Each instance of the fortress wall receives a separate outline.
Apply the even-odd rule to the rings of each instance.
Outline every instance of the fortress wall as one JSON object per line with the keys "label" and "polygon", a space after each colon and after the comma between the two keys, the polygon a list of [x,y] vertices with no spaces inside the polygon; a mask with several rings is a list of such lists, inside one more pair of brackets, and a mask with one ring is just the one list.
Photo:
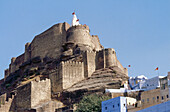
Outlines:
{"label": "fortress wall", "polygon": [[25,46],[25,51],[24,60],[25,62],[31,59],[31,43],[26,43]]}
{"label": "fortress wall", "polygon": [[29,83],[25,85],[18,88],[17,88],[16,103],[16,107],[19,108],[31,108],[31,83]]}
{"label": "fortress wall", "polygon": [[97,51],[102,50],[103,46],[100,44],[99,37],[96,35],[92,35],[92,43],[94,44],[96,52]]}
{"label": "fortress wall", "polygon": [[8,101],[3,101],[5,102],[1,103],[0,110],[0,112],[11,112],[12,108],[10,108],[14,106],[12,105],[14,97],[14,96],[11,97],[13,98],[9,98]]}
{"label": "fortress wall", "polygon": [[13,57],[11,60],[11,62],[9,74],[14,72],[19,69],[19,67],[23,62],[24,64],[24,53],[22,54],[16,58],[17,57]]}
{"label": "fortress wall", "polygon": [[122,71],[123,72],[128,75],[128,72],[126,67],[125,69],[117,59],[115,50],[113,48],[109,48],[107,49],[103,49],[101,50],[96,52],[96,69],[107,68],[105,67],[115,66],[119,67]]}
{"label": "fortress wall", "polygon": [[68,23],[60,23],[58,24],[57,24],[53,26],[44,32],[39,35],[36,36],[33,40],[31,44],[31,58],[33,58],[39,56],[42,58],[46,57],[57,58],[61,55],[62,46],[66,39],[66,30],[68,29],[69,25]]}
{"label": "fortress wall", "polygon": [[63,74],[62,75],[63,68],[63,64],[62,63],[64,62],[61,62],[57,67],[56,71],[54,71],[54,72],[49,74],[49,77],[51,81],[51,86],[52,94],[55,95],[56,95],[63,90],[63,86],[62,81],[63,83],[63,76],[62,78]]}
{"label": "fortress wall", "polygon": [[15,63],[16,57],[13,57],[11,60],[10,66],[10,70],[9,73],[11,73],[15,72],[16,68],[15,67]]}
{"label": "fortress wall", "polygon": [[96,53],[95,52],[91,52],[87,51],[83,53],[83,57],[84,67],[84,76],[86,77],[90,77],[95,70],[96,69],[95,60]]}
{"label": "fortress wall", "polygon": [[9,69],[6,69],[4,72],[4,81],[6,78],[7,77],[9,76],[9,71],[10,73]]}
{"label": "fortress wall", "polygon": [[37,81],[39,82],[33,81],[32,81],[29,83],[25,85],[18,88],[17,89],[16,102],[16,106],[18,109],[21,108],[32,108],[32,107],[37,105],[38,104],[45,103],[43,102],[51,100],[51,84],[50,79],[45,79],[47,80]]}
{"label": "fortress wall", "polygon": [[4,105],[7,97],[7,96],[6,92],[4,95],[3,93],[0,97],[0,105]]}
{"label": "fortress wall", "polygon": [[121,63],[117,60],[117,65],[128,77],[128,69],[123,67]]}
{"label": "fortress wall", "polygon": [[63,72],[62,70],[63,76],[63,89],[66,89],[70,87],[74,84],[84,79],[84,63],[82,62],[68,61],[67,61],[63,63]]}
{"label": "fortress wall", "polygon": [[105,58],[105,54],[104,49],[103,50],[96,52],[96,61],[95,59],[96,65],[96,71],[98,69],[105,68],[105,63],[104,62]]}
{"label": "fortress wall", "polygon": [[36,110],[36,112],[59,112],[54,110],[56,110],[56,109],[64,107],[64,104],[61,102],[53,100],[53,101],[48,102],[42,105],[37,107]]}
{"label": "fortress wall", "polygon": [[33,107],[39,105],[43,103],[51,100],[51,84],[50,79],[45,79],[47,80],[37,81],[39,82],[35,81],[31,81],[31,107]]}

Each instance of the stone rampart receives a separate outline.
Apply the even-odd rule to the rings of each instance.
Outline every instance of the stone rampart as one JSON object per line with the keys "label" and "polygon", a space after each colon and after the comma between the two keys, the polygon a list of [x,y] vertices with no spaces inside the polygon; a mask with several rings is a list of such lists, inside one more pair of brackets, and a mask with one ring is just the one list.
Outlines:
{"label": "stone rampart", "polygon": [[66,32],[69,27],[70,27],[68,23],[60,23],[53,26],[44,32],[36,36],[35,37],[31,43],[26,43],[25,46],[25,52],[21,55],[17,57],[13,57],[11,60],[11,63],[9,65],[9,70],[8,74],[5,74],[5,76],[8,76],[9,74],[14,72],[19,69],[19,68],[23,63],[28,61],[32,59],[33,58],[38,57],[42,58],[42,59],[46,57],[55,58],[59,58],[62,52],[62,46],[66,41]]}
{"label": "stone rampart", "polygon": [[96,63],[96,70],[103,68],[105,68],[105,54],[104,50],[99,50],[101,51],[96,52],[96,61],[95,59]]}
{"label": "stone rampart", "polygon": [[41,104],[47,101],[51,100],[51,84],[50,79],[45,79],[47,80],[37,81],[32,81],[29,83],[25,85],[20,87],[17,89],[16,102],[16,107],[20,109],[25,109],[23,108],[28,109],[34,107],[37,105]]}
{"label": "stone rampart", "polygon": [[24,57],[25,55],[24,60],[25,62],[31,59],[31,43],[26,43],[25,46],[25,54]]}
{"label": "stone rampart", "polygon": [[31,81],[31,107],[35,107],[36,106],[45,103],[43,102],[47,102],[51,100],[51,84],[50,79],[45,79],[47,80],[37,81]]}
{"label": "stone rampart", "polygon": [[66,89],[70,87],[74,84],[84,79],[84,63],[82,62],[71,61],[67,61],[62,63],[63,68],[62,75],[63,79],[62,77],[63,83],[63,89]]}
{"label": "stone rampart", "polygon": [[16,107],[19,108],[31,108],[31,83],[29,83],[25,85],[18,88],[17,87],[16,101]]}
{"label": "stone rampart", "polygon": [[65,62],[63,61],[59,64],[58,64],[56,68],[58,68],[53,72],[49,74],[49,75],[51,82],[52,95],[57,95],[65,89],[69,88],[70,87],[74,84],[84,79],[84,63],[82,62],[71,61],[67,61]]}
{"label": "stone rampart", "polygon": [[51,85],[52,95],[59,95],[57,94],[63,90],[63,83],[62,85],[63,79],[62,75],[63,67],[61,62],[60,64],[58,64],[55,71],[49,74],[49,77],[51,81]]}
{"label": "stone rampart", "polygon": [[99,37],[96,35],[92,35],[92,43],[94,44],[96,52],[97,51],[102,50],[103,47],[100,43]]}
{"label": "stone rampart", "polygon": [[39,35],[36,36],[33,40],[31,44],[31,58],[33,58],[39,56],[42,58],[47,57],[55,58],[59,58],[59,57],[61,54],[63,42],[64,44],[66,40],[66,30],[68,29],[69,25],[68,23],[60,23],[58,24],[57,24],[53,26],[44,32]]}
{"label": "stone rampart", "polygon": [[97,52],[96,53],[96,69],[107,68],[107,67],[116,66],[122,70],[122,72],[126,74],[127,76],[128,74],[127,68],[124,68],[118,60],[116,56],[116,53],[114,49],[112,48],[106,48],[108,49],[103,49]]}
{"label": "stone rampart", "polygon": [[21,55],[17,57],[18,58],[14,57],[11,59],[10,69],[8,70],[10,70],[9,73],[12,73],[19,69],[19,67],[24,61],[24,54]]}
{"label": "stone rampart", "polygon": [[95,61],[96,53],[92,51],[91,52],[89,51],[85,51],[84,53],[83,51],[83,55],[84,69],[84,75],[86,78],[91,76],[93,72],[94,72],[96,68]]}
{"label": "stone rampart", "polygon": [[[10,112],[12,101],[13,103],[14,95],[12,95],[12,98],[9,98],[8,101],[3,101],[0,105],[0,112]],[[1,96],[0,95],[0,97],[1,97]]]}

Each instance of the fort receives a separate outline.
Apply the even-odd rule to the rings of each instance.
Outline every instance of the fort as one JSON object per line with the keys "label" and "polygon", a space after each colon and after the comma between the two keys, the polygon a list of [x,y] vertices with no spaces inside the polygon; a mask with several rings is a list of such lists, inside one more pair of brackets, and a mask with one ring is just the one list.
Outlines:
{"label": "fort", "polygon": [[[17,57],[12,57],[10,65],[9,63],[9,68],[5,70],[4,75],[4,79],[2,79],[0,83],[1,85],[0,90],[1,94],[0,99],[0,105],[1,103],[0,111],[7,112],[11,111],[15,112],[44,112],[46,111],[51,112],[55,112],[59,108],[63,107],[68,106],[63,99],[67,99],[67,96],[63,93],[72,89],[74,85],[80,84],[84,82],[88,82],[88,80],[95,79],[95,81],[100,80],[97,88],[111,87],[118,88],[128,79],[128,73],[127,68],[124,68],[118,60],[116,56],[116,52],[113,48],[109,48],[105,49],[100,43],[98,35],[90,35],[90,30],[88,26],[79,24],[73,22],[71,26],[65,22],[63,23],[55,24],[50,28],[42,33],[38,35],[33,39],[31,43],[25,43],[25,52]],[[111,79],[117,79],[117,83],[113,84],[114,81]],[[87,86],[83,88],[89,88]],[[73,20],[75,19],[73,16]],[[92,90],[92,88],[89,89]]]}

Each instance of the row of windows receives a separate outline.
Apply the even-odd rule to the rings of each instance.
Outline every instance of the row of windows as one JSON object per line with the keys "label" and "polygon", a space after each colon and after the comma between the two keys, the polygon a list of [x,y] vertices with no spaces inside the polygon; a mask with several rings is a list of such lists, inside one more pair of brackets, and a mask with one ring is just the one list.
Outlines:
{"label": "row of windows", "polygon": [[[147,98],[147,103],[149,103],[149,98]],[[161,99],[164,100],[164,97],[162,95]],[[166,95],[166,98],[169,98],[169,95]],[[157,99],[158,100],[159,100],[159,96],[156,97]],[[143,98],[142,102],[144,103],[145,101]],[[155,97],[154,98],[153,96],[153,101],[155,101]]]}
{"label": "row of windows", "polygon": [[[118,102],[117,106],[119,107],[120,105]],[[115,108],[115,105],[113,105],[113,108]],[[107,110],[107,107],[105,107],[105,110]],[[124,108],[126,105],[127,104],[124,104]]]}

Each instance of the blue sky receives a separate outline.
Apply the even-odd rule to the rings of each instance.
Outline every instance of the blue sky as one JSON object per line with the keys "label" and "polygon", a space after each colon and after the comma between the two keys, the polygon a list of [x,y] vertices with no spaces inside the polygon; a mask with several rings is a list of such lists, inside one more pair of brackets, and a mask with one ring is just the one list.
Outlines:
{"label": "blue sky", "polygon": [[72,17],[71,13],[75,10],[81,24],[87,24],[90,28],[91,34],[98,35],[102,44],[106,48],[113,48],[116,50],[118,59],[125,68],[130,64],[132,68],[128,68],[129,72],[129,76],[136,76],[142,74],[150,78],[158,75],[157,71],[153,71],[158,65],[159,69],[159,74],[165,76],[170,70],[170,4],[170,0],[103,0],[86,0],[82,1],[78,0],[17,0],[17,2],[13,0],[1,0],[0,3],[0,67],[0,78],[3,78],[4,73],[4,69],[8,68],[10,61],[12,57],[16,57],[24,52],[24,47],[27,42],[31,42],[34,37],[47,29],[53,25],[59,23],[63,22],[67,22],[71,24]]}

